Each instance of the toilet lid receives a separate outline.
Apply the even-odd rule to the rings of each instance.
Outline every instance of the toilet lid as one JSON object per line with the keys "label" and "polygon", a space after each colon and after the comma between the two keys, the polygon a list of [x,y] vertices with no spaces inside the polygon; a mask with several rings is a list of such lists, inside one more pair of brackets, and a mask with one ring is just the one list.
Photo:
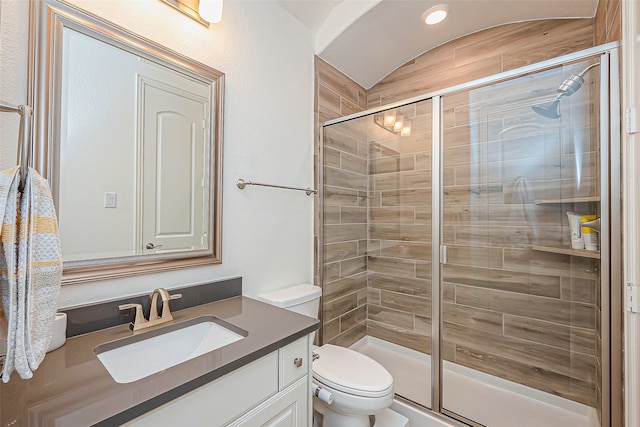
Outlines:
{"label": "toilet lid", "polygon": [[346,393],[367,397],[382,397],[391,392],[393,387],[393,378],[389,372],[377,362],[362,354],[350,349],[329,344],[325,344],[314,351],[320,357],[312,363],[313,371],[313,377],[319,382],[327,386]]}

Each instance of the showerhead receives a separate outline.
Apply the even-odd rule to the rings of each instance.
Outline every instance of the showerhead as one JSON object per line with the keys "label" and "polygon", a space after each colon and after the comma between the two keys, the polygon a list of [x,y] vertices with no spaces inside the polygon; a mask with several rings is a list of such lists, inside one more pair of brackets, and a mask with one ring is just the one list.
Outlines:
{"label": "showerhead", "polygon": [[560,86],[558,87],[557,92],[563,95],[569,96],[571,95],[581,88],[584,83],[584,80],[581,75],[577,75],[573,74],[562,82]]}
{"label": "showerhead", "polygon": [[533,111],[545,117],[553,119],[557,119],[560,117],[559,108],[559,101],[564,96],[570,96],[581,88],[584,83],[584,76],[588,70],[600,64],[598,63],[593,63],[577,75],[573,74],[564,80],[557,89],[559,95],[550,103],[546,105],[536,105],[531,107]]}
{"label": "showerhead", "polygon": [[545,117],[552,119],[557,119],[560,117],[559,108],[559,102],[562,96],[561,94],[560,96],[556,97],[555,100],[548,104],[542,105],[535,105],[531,107],[533,111]]}

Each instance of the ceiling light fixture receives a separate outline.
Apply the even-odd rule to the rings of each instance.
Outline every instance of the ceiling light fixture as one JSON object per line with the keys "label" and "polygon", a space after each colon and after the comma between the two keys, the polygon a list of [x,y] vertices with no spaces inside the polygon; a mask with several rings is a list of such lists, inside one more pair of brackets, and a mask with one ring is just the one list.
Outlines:
{"label": "ceiling light fixture", "polygon": [[449,10],[449,6],[446,4],[441,4],[432,7],[428,9],[422,14],[421,19],[428,25],[434,25],[439,23],[443,21],[447,17]]}

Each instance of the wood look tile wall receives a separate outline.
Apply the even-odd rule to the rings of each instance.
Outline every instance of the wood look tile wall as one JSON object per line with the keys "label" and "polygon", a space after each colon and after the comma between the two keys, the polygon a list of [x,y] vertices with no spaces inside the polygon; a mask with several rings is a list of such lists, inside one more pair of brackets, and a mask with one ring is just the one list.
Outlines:
{"label": "wood look tile wall", "polygon": [[367,325],[367,334],[426,353],[430,353],[431,343],[431,141],[431,100],[396,109],[396,114],[400,114],[412,124],[411,136],[399,136],[375,124],[371,117],[367,117],[369,140],[369,206],[368,281],[369,313]]}
{"label": "wood look tile wall", "polygon": [[[446,359],[593,406],[600,407],[600,329],[599,284],[592,272],[593,260],[534,251],[509,242],[508,233],[526,235],[532,231],[523,224],[515,224],[505,235],[504,226],[512,217],[513,181],[522,163],[537,153],[536,136],[513,136],[508,145],[485,140],[488,155],[499,154],[486,169],[487,182],[479,186],[471,181],[469,98],[451,96],[445,114],[447,168],[443,171],[445,188],[444,237],[450,246],[449,264],[444,267],[443,312]],[[368,334],[424,352],[430,353],[430,273],[431,171],[429,102],[407,107],[404,113],[413,120],[412,137],[401,139],[374,125],[370,117],[334,126],[325,134],[325,165],[316,165],[316,173],[325,173],[325,260],[318,260],[317,269],[324,268],[324,341],[347,346]],[[419,56],[390,74],[367,92],[322,60],[316,59],[316,119],[318,123],[368,108],[380,106],[618,39],[620,34],[620,0],[600,0],[596,19],[554,20],[517,23],[482,31],[450,42]],[[597,140],[590,137],[580,150],[548,134],[546,144],[560,144],[558,153],[543,170],[532,170],[527,177],[537,194],[556,199],[576,189],[574,159],[579,158],[584,195],[594,195],[598,173],[592,159]],[[539,227],[537,237],[546,245],[568,246],[565,212],[556,206],[539,205],[535,208]],[[487,207],[484,219],[472,218],[469,206],[474,203]],[[588,127],[581,132],[593,136],[593,130]],[[544,181],[554,176],[553,186]],[[316,159],[322,145],[316,144]]]}
{"label": "wood look tile wall", "polygon": [[621,40],[622,23],[621,12],[621,0],[599,0],[596,16],[594,20],[594,41],[595,45],[604,44],[613,41]]}
{"label": "wood look tile wall", "polygon": [[410,61],[388,75],[368,91],[368,108],[380,106],[470,81],[594,46],[594,28],[592,19],[559,19],[516,23],[501,26],[479,32],[454,40],[429,51]]}
{"label": "wood look tile wall", "polygon": [[[599,379],[596,367],[598,359],[596,292],[598,288],[598,260],[531,250],[531,244],[560,248],[570,248],[568,224],[564,217],[567,211],[597,212],[597,203],[568,203],[575,197],[598,196],[597,177],[598,126],[591,119],[596,108],[588,100],[589,88],[597,79],[590,77],[587,88],[562,106],[562,120],[544,119],[529,108],[536,100],[517,103],[518,93],[528,95],[548,86],[553,87],[565,77],[560,72],[543,75],[444,97],[444,113],[443,154],[444,165],[453,169],[453,178],[444,183],[445,244],[449,247],[449,263],[443,267],[443,280],[452,287],[453,297],[443,308],[443,334],[448,360],[592,406],[597,402],[596,389]],[[587,62],[571,65],[564,74],[578,72],[586,67]],[[567,203],[536,204],[535,200],[564,199]],[[566,157],[567,141],[572,141],[571,156]],[[468,211],[469,215],[456,217],[455,212]],[[526,129],[514,125],[526,123]],[[576,181],[577,169],[582,180]]]}
{"label": "wood look tile wall", "polygon": [[[324,274],[322,315],[323,323],[322,334],[324,342],[348,346],[366,335],[367,303],[367,258],[368,158],[367,134],[365,125],[356,121],[336,125],[326,129],[323,144],[318,131],[315,138],[314,156],[316,183],[320,182],[320,173],[324,174],[324,204],[316,197],[316,246],[316,272],[315,283],[319,284],[318,270],[322,267]],[[362,111],[366,108],[366,90],[317,57],[315,61],[316,83],[316,95],[315,116],[316,126],[327,121]],[[324,244],[324,261],[318,258],[319,244]],[[324,242],[319,242],[317,237],[321,226],[324,226]],[[320,148],[324,149],[324,165],[319,164]],[[324,225],[319,222],[320,209],[324,209]]]}

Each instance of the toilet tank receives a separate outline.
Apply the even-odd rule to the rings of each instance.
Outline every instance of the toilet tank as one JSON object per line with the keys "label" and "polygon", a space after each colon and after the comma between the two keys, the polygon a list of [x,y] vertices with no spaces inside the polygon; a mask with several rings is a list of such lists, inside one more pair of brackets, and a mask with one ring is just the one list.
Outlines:
{"label": "toilet tank", "polygon": [[318,312],[319,302],[322,291],[320,287],[309,284],[301,284],[258,295],[258,300],[301,314],[314,318],[318,318]]}

